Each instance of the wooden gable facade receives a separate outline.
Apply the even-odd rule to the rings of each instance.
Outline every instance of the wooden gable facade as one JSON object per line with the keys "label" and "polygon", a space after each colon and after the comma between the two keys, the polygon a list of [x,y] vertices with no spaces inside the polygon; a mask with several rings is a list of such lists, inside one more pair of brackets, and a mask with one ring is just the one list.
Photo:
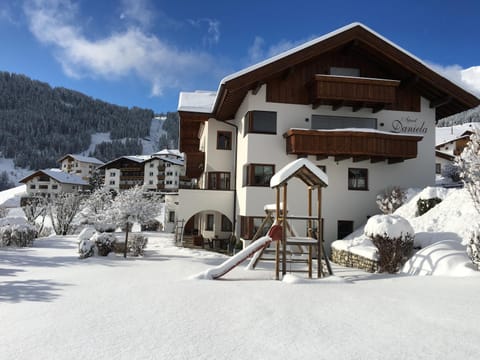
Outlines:
{"label": "wooden gable facade", "polygon": [[[422,97],[429,101],[429,106],[435,109],[436,120],[480,105],[480,100],[476,97],[435,72],[419,60],[361,24],[353,24],[344,28],[227,77],[222,81],[211,113],[180,112],[180,150],[187,154],[187,175],[194,177],[200,176],[203,170],[204,155],[198,148],[199,143],[198,134],[200,123],[211,118],[224,121],[234,118],[243,100],[249,91],[256,95],[262,85],[266,85],[266,102],[310,105],[314,108],[327,105],[334,111],[346,106],[351,107],[354,112],[368,107],[374,113],[384,110],[419,112]],[[382,150],[374,150],[371,155],[395,160],[416,157],[416,139],[412,138],[410,143],[415,146],[415,152],[409,151],[408,155],[382,154]],[[333,69],[353,69],[357,74],[338,76]],[[321,156],[337,155],[323,152]],[[303,154],[302,151],[289,153]]]}

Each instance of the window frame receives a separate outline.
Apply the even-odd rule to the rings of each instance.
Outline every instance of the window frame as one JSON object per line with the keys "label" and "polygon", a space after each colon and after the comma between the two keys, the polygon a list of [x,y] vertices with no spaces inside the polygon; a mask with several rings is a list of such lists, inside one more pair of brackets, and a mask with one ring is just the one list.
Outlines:
{"label": "window frame", "polygon": [[175,222],[175,211],[169,210],[168,215],[168,222],[171,223]]}
{"label": "window frame", "polygon": [[[229,172],[218,172],[215,171],[211,172],[207,172],[207,190],[230,190],[231,186],[231,173]],[[225,175],[225,188],[222,187],[217,185],[223,183],[222,179],[222,175]],[[215,179],[214,181],[212,180]]]}
{"label": "window frame", "polygon": [[221,219],[221,231],[224,232],[232,232],[233,228],[233,224],[232,223],[227,216],[222,214]]}
{"label": "window frame", "polygon": [[214,231],[214,229],[215,219],[214,214],[206,214],[205,231]]}
{"label": "window frame", "polygon": [[[217,133],[217,140],[216,149],[219,150],[232,150],[232,133],[233,132],[229,131],[218,130]],[[220,140],[223,135],[227,140],[222,143]]]}
{"label": "window frame", "polygon": [[[247,164],[246,167],[246,179],[245,186],[265,187],[269,187],[270,185],[270,181],[271,177],[275,174],[275,164],[269,164],[253,163],[251,164]],[[272,171],[271,170],[271,175],[269,179],[267,180],[262,181],[262,183],[257,183],[255,180],[255,169],[258,167],[270,167]]]}
{"label": "window frame", "polygon": [[[255,110],[251,110],[253,111],[248,111],[245,115],[245,135],[250,134],[276,135],[277,133],[277,112],[275,111]],[[255,130],[254,127],[255,118],[255,114],[259,114],[261,113],[266,113],[275,114],[275,123],[274,130],[267,131],[263,131]]]}
{"label": "window frame", "polygon": [[[369,189],[369,173],[367,168],[348,168],[348,179],[347,177],[348,185],[348,190],[357,191],[368,191]],[[354,185],[353,181],[356,183],[360,178],[356,177],[352,179],[350,175],[354,171],[358,171],[365,172],[364,181],[364,186]]]}

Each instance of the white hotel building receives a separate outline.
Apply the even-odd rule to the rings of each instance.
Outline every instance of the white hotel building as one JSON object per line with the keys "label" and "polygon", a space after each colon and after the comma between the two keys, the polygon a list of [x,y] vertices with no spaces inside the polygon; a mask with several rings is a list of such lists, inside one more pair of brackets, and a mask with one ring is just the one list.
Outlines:
{"label": "white hotel building", "polygon": [[[204,238],[226,238],[233,232],[237,237],[249,241],[265,215],[263,205],[275,203],[275,193],[269,186],[270,177],[284,166],[299,157],[306,157],[325,171],[329,180],[322,197],[323,237],[327,244],[346,235],[366,221],[368,217],[379,212],[375,202],[376,195],[392,185],[406,188],[433,185],[435,180],[435,123],[439,119],[480,105],[478,98],[446,79],[412,55],[363,25],[354,23],[224,78],[216,92],[181,92],[179,101],[180,127],[180,150],[186,154],[186,176],[198,179],[199,190],[179,190],[179,206],[175,218],[185,221],[184,234],[202,234]],[[307,206],[304,185],[289,183],[289,213],[303,215]],[[295,223],[295,230],[300,234],[305,228],[305,224]]]}

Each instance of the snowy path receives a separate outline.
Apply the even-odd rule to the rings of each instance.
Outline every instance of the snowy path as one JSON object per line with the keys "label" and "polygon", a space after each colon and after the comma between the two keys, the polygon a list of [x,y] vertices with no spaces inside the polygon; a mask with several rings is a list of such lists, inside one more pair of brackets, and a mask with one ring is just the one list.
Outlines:
{"label": "snowy path", "polygon": [[308,280],[292,283],[269,280],[274,276],[272,269],[245,271],[242,265],[218,281],[190,280],[191,276],[223,262],[224,256],[196,250],[174,248],[170,234],[150,238],[146,258],[124,258],[120,257],[77,259],[75,240],[71,237],[41,239],[30,249],[0,250],[0,359],[250,359],[475,359],[480,354],[479,329],[480,314],[476,311],[480,289],[478,278],[417,277],[373,275],[341,268],[336,269],[337,276],[323,280]]}

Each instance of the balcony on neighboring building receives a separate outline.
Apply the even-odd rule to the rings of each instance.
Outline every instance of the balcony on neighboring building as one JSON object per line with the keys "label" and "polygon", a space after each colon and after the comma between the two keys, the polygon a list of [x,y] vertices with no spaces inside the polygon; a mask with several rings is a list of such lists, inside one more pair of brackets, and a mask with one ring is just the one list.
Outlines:
{"label": "balcony on neighboring building", "polygon": [[286,140],[286,150],[287,154],[293,154],[302,156],[309,155],[315,155],[319,159],[326,158],[332,156],[338,161],[351,158],[355,161],[369,160],[373,162],[388,160],[389,163],[394,163],[417,157],[417,143],[424,137],[402,134],[398,134],[379,131],[372,129],[350,129],[328,130],[290,129],[283,135]]}
{"label": "balcony on neighboring building", "polygon": [[344,106],[352,106],[355,111],[365,107],[372,107],[374,112],[378,111],[389,105],[393,104],[396,100],[396,89],[400,85],[400,81],[387,79],[380,79],[344,76],[328,75],[324,75],[316,74],[310,84],[311,98],[314,107],[321,105],[332,105],[334,110]]}

